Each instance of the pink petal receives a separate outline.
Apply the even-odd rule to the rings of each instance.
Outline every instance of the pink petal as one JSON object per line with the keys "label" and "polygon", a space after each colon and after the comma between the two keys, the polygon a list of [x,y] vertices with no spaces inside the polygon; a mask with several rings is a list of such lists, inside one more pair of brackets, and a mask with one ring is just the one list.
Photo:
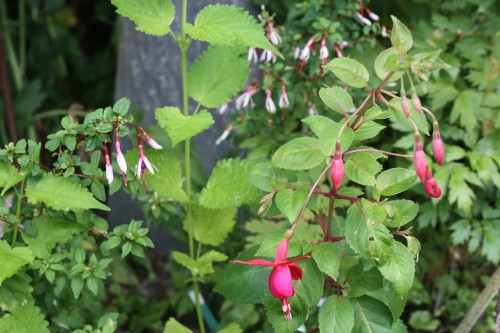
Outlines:
{"label": "pink petal", "polygon": [[288,246],[288,240],[286,239],[282,239],[284,240],[281,240],[277,248],[275,262],[282,262],[287,260]]}
{"label": "pink petal", "polygon": [[290,297],[294,295],[294,288],[292,280],[292,276],[288,265],[279,265],[274,268],[271,273],[269,279],[269,287],[271,294],[275,297],[279,299],[284,299]]}
{"label": "pink petal", "polygon": [[293,280],[301,280],[302,278],[302,269],[294,263],[290,264],[288,266],[290,270],[291,274]]}

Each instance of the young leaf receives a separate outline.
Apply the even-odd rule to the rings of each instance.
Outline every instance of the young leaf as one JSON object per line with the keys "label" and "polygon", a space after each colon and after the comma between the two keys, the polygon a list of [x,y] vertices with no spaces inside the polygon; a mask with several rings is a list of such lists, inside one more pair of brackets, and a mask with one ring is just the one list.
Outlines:
{"label": "young leaf", "polygon": [[225,5],[218,4],[214,5],[208,5],[201,10],[196,17],[193,25],[188,24],[186,28],[187,32],[195,39],[208,42],[213,45],[228,46],[240,45],[270,50],[270,51],[281,56],[281,53],[275,49],[265,36],[264,31],[252,16],[241,8],[230,5]]}
{"label": "young leaf", "polygon": [[353,140],[356,141],[361,141],[369,139],[374,137],[378,135],[378,133],[386,127],[386,126],[381,125],[373,121],[367,121],[359,128],[355,131],[354,130],[354,135]]}
{"label": "young leaf", "polygon": [[232,230],[235,224],[235,217],[237,209],[233,207],[221,209],[209,209],[197,204],[192,204],[186,220],[183,227],[187,230],[192,230],[195,239],[201,243],[216,246],[221,244]]}
{"label": "young leaf", "polygon": [[354,325],[354,312],[350,302],[346,297],[334,296],[329,296],[323,304],[319,311],[319,330],[323,333],[350,333]]}
{"label": "young leaf", "polygon": [[3,188],[3,191],[1,193],[2,196],[13,186],[23,180],[26,176],[26,172],[21,171],[20,173],[15,166],[5,161],[0,161],[0,188]]}
{"label": "young leaf", "polygon": [[13,275],[24,266],[31,263],[34,259],[32,251],[27,247],[16,247],[13,249],[11,249],[8,243],[3,239],[0,243],[0,286],[4,280],[12,276]]}
{"label": "young leaf", "polygon": [[192,137],[202,132],[210,127],[214,122],[212,115],[204,109],[195,115],[187,116],[183,115],[177,107],[163,107],[161,108],[156,108],[155,115],[159,125],[167,130],[168,134],[172,141],[172,147],[175,147],[179,143]]}
{"label": "young leaf", "polygon": [[242,48],[211,46],[194,62],[188,74],[188,89],[190,97],[206,107],[211,108],[218,107],[229,101],[241,88],[242,85],[247,77],[249,70],[248,62],[245,58],[241,57]]}
{"label": "young leaf", "polygon": [[32,302],[33,298],[32,294],[33,288],[30,284],[31,278],[25,274],[16,274],[1,283],[0,288],[0,308],[4,311],[11,310],[18,305],[24,304],[28,302]]}
{"label": "young leaf", "polygon": [[396,290],[401,297],[406,297],[406,296],[412,285],[415,272],[415,262],[413,256],[406,246],[398,242],[393,242],[393,251],[392,255],[384,265],[379,266],[379,270],[386,279],[392,282]]}
{"label": "young leaf", "polygon": [[404,71],[397,71],[397,67],[399,62],[399,53],[395,48],[391,47],[391,48],[385,50],[380,53],[375,60],[374,65],[376,74],[381,80],[385,79],[387,75],[391,72],[395,72],[388,81],[389,82],[395,81],[401,77],[404,73]]}
{"label": "young leaf", "polygon": [[243,333],[243,331],[238,324],[234,323],[232,323],[230,324],[221,330],[220,330],[216,333]]}
{"label": "young leaf", "polygon": [[90,191],[71,178],[65,178],[49,173],[45,173],[40,181],[33,185],[28,185],[26,189],[26,195],[29,203],[34,204],[42,202],[47,206],[56,210],[75,210],[98,209],[109,211],[109,208],[95,199]]}
{"label": "young leaf", "polygon": [[377,189],[381,195],[387,196],[391,196],[402,192],[413,186],[417,178],[416,174],[412,171],[402,168],[394,168],[383,171],[377,178]]}
{"label": "young leaf", "polygon": [[323,242],[313,247],[312,257],[316,263],[320,271],[321,271],[329,276],[334,279],[337,279],[339,271],[340,261],[340,252],[338,247],[336,244],[328,242]]}
{"label": "young leaf", "polygon": [[377,162],[375,158],[371,155],[367,153],[362,152],[358,152],[350,155],[351,158],[346,162],[345,167],[345,172],[348,177],[353,181],[359,184],[367,186],[372,186],[376,184],[374,175],[378,173],[382,168],[381,164]]}
{"label": "young leaf", "polygon": [[308,316],[310,307],[307,303],[306,300],[296,295],[288,299],[290,305],[292,310],[292,320],[286,322],[283,318],[282,301],[272,296],[269,291],[266,291],[263,302],[269,322],[270,322],[276,333],[285,333],[294,332],[304,323]]}
{"label": "young leaf", "polygon": [[126,97],[122,98],[115,103],[113,107],[113,112],[117,114],[122,117],[125,116],[128,111],[130,107],[130,99]]}
{"label": "young leaf", "polygon": [[192,330],[189,329],[180,323],[174,318],[170,318],[166,323],[165,327],[164,328],[163,333],[192,333]]}
{"label": "young leaf", "polygon": [[272,157],[272,162],[274,166],[285,169],[294,170],[307,170],[317,166],[324,161],[324,157],[321,151],[320,144],[320,140],[309,137],[301,137],[292,140],[280,147]]}
{"label": "young leaf", "polygon": [[354,107],[353,101],[351,96],[344,89],[335,86],[335,87],[324,88],[320,88],[319,95],[321,99],[327,106],[333,110],[342,114],[350,112]]}
{"label": "young leaf", "polygon": [[400,21],[396,17],[391,15],[391,18],[393,23],[393,27],[391,35],[391,42],[394,48],[398,50],[400,54],[406,54],[411,48],[413,44],[413,39],[410,30]]}
{"label": "young leaf", "polygon": [[175,7],[172,0],[155,0],[139,1],[117,0],[111,0],[111,3],[117,8],[116,12],[121,15],[130,18],[136,25],[136,29],[150,35],[167,35],[170,31],[170,25],[173,21],[175,14]]}
{"label": "young leaf", "polygon": [[388,214],[390,218],[385,221],[384,224],[389,227],[399,227],[404,225],[412,221],[416,216],[418,212],[419,205],[409,200],[395,200],[384,203]]}
{"label": "young leaf", "polygon": [[391,333],[392,317],[390,311],[385,304],[374,298],[367,296],[361,296],[363,297],[352,299],[351,303],[354,310],[354,323],[353,332],[387,333]]}
{"label": "young leaf", "polygon": [[329,70],[335,74],[338,78],[348,85],[358,88],[362,88],[366,86],[368,82],[369,78],[369,74],[367,69],[361,63],[356,60],[349,58],[343,57],[345,58],[336,58],[331,61],[327,64],[322,67]]}
{"label": "young leaf", "polygon": [[40,333],[50,333],[48,327],[48,323],[45,319],[39,308],[34,305],[32,302],[20,304],[15,307],[8,313],[4,315],[0,319],[0,332],[31,333],[35,332]]}
{"label": "young leaf", "polygon": [[[336,122],[324,116],[310,116],[302,120],[304,123],[308,124],[313,132],[320,140],[321,151],[324,156],[331,156],[335,151],[336,147],[336,143],[342,124]],[[350,146],[353,140],[353,130],[347,126],[342,133],[341,142],[341,150],[346,151]]]}
{"label": "young leaf", "polygon": [[276,204],[280,211],[289,219],[290,223],[293,223],[299,214],[299,213],[306,201],[308,192],[306,188],[299,188],[294,191],[294,190],[286,188],[287,189],[280,190],[276,196],[275,199]]}
{"label": "young leaf", "polygon": [[234,207],[238,207],[251,201],[254,197],[256,193],[256,189],[248,179],[249,171],[251,167],[251,163],[237,159],[229,159],[225,160],[220,160],[214,168],[205,188],[202,190],[199,201],[201,205],[209,208],[216,209]]}

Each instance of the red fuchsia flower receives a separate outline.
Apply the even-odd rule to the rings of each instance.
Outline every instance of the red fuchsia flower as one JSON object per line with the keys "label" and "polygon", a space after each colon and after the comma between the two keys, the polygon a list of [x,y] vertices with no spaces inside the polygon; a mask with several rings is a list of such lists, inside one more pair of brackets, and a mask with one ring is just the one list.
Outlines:
{"label": "red fuchsia flower", "polygon": [[237,98],[235,103],[237,111],[238,110],[242,109],[240,108],[245,108],[252,104],[251,98],[256,92],[255,84],[251,84],[247,89],[246,92],[241,95]]}
{"label": "red fuchsia flower", "polygon": [[434,156],[438,164],[441,166],[443,162],[444,158],[444,145],[442,140],[440,136],[440,132],[436,125],[435,124],[435,129],[433,135],[432,147]]}
{"label": "red fuchsia flower", "polygon": [[442,192],[439,186],[435,180],[433,178],[431,173],[429,169],[427,167],[426,174],[426,178],[424,182],[424,188],[427,193],[428,194],[432,197],[434,198],[438,198],[440,197]]}
{"label": "red fuchsia flower", "polygon": [[314,43],[316,36],[313,36],[306,44],[304,48],[302,50],[300,54],[299,59],[305,61],[303,62],[307,62],[310,56],[311,51],[310,48],[313,43]]}
{"label": "red fuchsia flower", "polygon": [[255,48],[249,48],[249,49],[248,53],[247,58],[251,65],[252,61],[257,64],[258,60],[258,57],[257,52]]}
{"label": "red fuchsia flower", "polygon": [[406,95],[404,94],[402,94],[401,99],[401,107],[404,113],[407,118],[410,118],[410,113],[411,111],[409,101]]}
{"label": "red fuchsia flower", "polygon": [[269,18],[267,18],[267,22],[269,29],[269,33],[268,37],[272,44],[273,43],[275,45],[279,45],[282,41],[281,37],[277,34]]}
{"label": "red fuchsia flower", "polygon": [[421,181],[423,182],[425,181],[426,171],[428,169],[426,157],[424,152],[423,149],[422,143],[421,143],[419,138],[417,138],[415,146],[414,159],[414,166],[417,174]]}
{"label": "red fuchsia flower", "polygon": [[138,138],[138,147],[140,156],[136,169],[135,174],[138,178],[139,177],[145,178],[145,171],[146,167],[153,175],[154,173],[154,169],[158,170],[148,159],[145,154],[143,148],[142,139],[139,135]]}
{"label": "red fuchsia flower", "polygon": [[422,115],[423,113],[423,111],[420,99],[419,98],[415,91],[413,91],[412,96],[412,102],[414,106],[418,113]]}
{"label": "red fuchsia flower", "polygon": [[106,177],[108,181],[108,184],[111,184],[113,181],[114,177],[112,167],[110,160],[108,149],[105,145],[104,147],[105,166]]}
{"label": "red fuchsia flower", "polygon": [[379,16],[375,13],[370,10],[371,9],[365,8],[366,13],[370,16],[371,19],[375,21],[379,21]]}
{"label": "red fuchsia flower", "polygon": [[289,102],[287,94],[286,87],[285,83],[283,81],[281,88],[282,93],[279,99],[279,103],[278,103],[281,109],[284,109],[288,107],[289,106]]}
{"label": "red fuchsia flower", "polygon": [[266,90],[266,96],[265,105],[268,112],[272,114],[276,112],[276,106],[273,100],[272,101],[271,90],[269,86],[268,87]]}
{"label": "red fuchsia flower", "polygon": [[294,296],[295,292],[293,282],[293,280],[302,280],[302,269],[294,263],[297,261],[309,258],[311,256],[302,256],[291,260],[287,260],[288,248],[288,239],[283,239],[278,245],[274,262],[272,262],[260,259],[255,259],[247,261],[242,261],[236,260],[232,263],[261,266],[269,266],[273,268],[269,277],[269,290],[274,297],[282,301],[283,318],[287,321],[292,320],[291,307],[287,298]]}
{"label": "red fuchsia flower", "polygon": [[340,149],[337,149],[334,155],[333,161],[332,162],[330,176],[331,174],[331,179],[335,189],[335,191],[337,191],[343,178],[344,174],[344,165],[341,152]]}

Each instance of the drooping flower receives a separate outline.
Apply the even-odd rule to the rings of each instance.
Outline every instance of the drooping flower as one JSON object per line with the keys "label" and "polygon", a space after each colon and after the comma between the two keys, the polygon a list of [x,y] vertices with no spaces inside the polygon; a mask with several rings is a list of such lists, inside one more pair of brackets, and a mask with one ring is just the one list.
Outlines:
{"label": "drooping flower", "polygon": [[316,107],[314,103],[310,102],[309,102],[308,106],[308,111],[309,115],[313,116],[318,115],[318,112]]}
{"label": "drooping flower", "polygon": [[220,115],[222,115],[226,113],[228,109],[229,105],[230,104],[227,103],[223,104],[223,105],[219,107],[218,111]]}
{"label": "drooping flower", "polygon": [[365,24],[369,26],[371,26],[371,24],[372,24],[370,20],[365,17],[359,12],[356,13],[356,14],[359,20],[363,22]]}
{"label": "drooping flower", "polygon": [[123,154],[121,150],[118,131],[116,131],[115,136],[115,143],[116,155],[117,163],[122,173],[122,177],[124,185],[127,186],[126,174],[127,170],[127,164]]}
{"label": "drooping flower", "polygon": [[273,100],[272,101],[271,90],[269,86],[268,87],[266,90],[266,98],[265,102],[266,110],[270,113],[272,114],[276,112],[276,106]]}
{"label": "drooping flower", "polygon": [[431,173],[429,169],[427,167],[426,174],[426,178],[424,182],[424,188],[427,194],[434,198],[438,198],[440,197],[442,192],[439,186],[435,180],[433,178]]}
{"label": "drooping flower", "polygon": [[293,51],[294,53],[294,59],[299,59],[301,53],[301,49],[298,47],[294,47]]}
{"label": "drooping flower", "polygon": [[264,49],[263,51],[262,49],[262,53],[259,60],[267,63],[271,61],[274,63],[276,62],[277,58],[277,57],[274,53],[269,50]]}
{"label": "drooping flower", "polygon": [[232,130],[233,129],[233,125],[230,125],[224,130],[220,137],[216,140],[215,144],[218,145],[224,141],[228,136]]}
{"label": "drooping flower", "polygon": [[269,29],[269,33],[268,37],[272,44],[277,45],[279,45],[280,44],[282,40],[281,38],[276,32],[269,18],[267,18],[267,22]]}
{"label": "drooping flower", "polygon": [[379,21],[379,16],[375,13],[370,10],[371,9],[365,8],[365,10],[372,20],[377,21]]}
{"label": "drooping flower", "polygon": [[428,169],[427,164],[425,153],[424,153],[422,144],[418,138],[415,145],[414,160],[414,167],[418,176],[423,183],[425,181],[426,171]]}
{"label": "drooping flower", "polygon": [[419,98],[415,91],[413,91],[412,96],[412,102],[414,106],[418,113],[422,115],[423,113],[423,111],[420,99]]}
{"label": "drooping flower", "polygon": [[319,56],[322,61],[324,61],[328,59],[329,53],[328,49],[326,46],[326,40],[327,36],[326,35],[322,38],[321,42],[321,46],[320,49]]}
{"label": "drooping flower", "polygon": [[310,56],[310,52],[311,52],[310,48],[313,43],[314,43],[316,36],[313,36],[306,44],[304,48],[302,50],[300,54],[299,59],[305,61],[303,62],[307,62]]}
{"label": "drooping flower", "polygon": [[443,162],[444,158],[444,145],[440,135],[439,127],[438,129],[436,125],[435,128],[433,135],[432,147],[434,156],[438,164],[441,166]]}
{"label": "drooping flower", "polygon": [[407,97],[404,93],[402,93],[401,98],[401,107],[404,113],[407,118],[410,118],[410,113],[411,111],[409,101]]}
{"label": "drooping flower", "polygon": [[283,317],[287,321],[292,320],[291,307],[288,301],[288,298],[294,296],[295,292],[293,282],[293,280],[302,280],[302,269],[294,263],[297,261],[309,258],[311,256],[303,256],[289,260],[287,260],[288,250],[288,239],[283,239],[278,245],[274,262],[258,259],[246,261],[235,260],[233,263],[261,266],[269,266],[273,268],[269,277],[269,289],[272,295],[282,302]]}
{"label": "drooping flower", "polygon": [[247,59],[250,63],[251,65],[252,61],[257,64],[258,60],[258,57],[257,52],[255,48],[249,48],[248,55],[247,54]]}
{"label": "drooping flower", "polygon": [[105,145],[104,147],[105,166],[106,177],[108,181],[108,184],[111,184],[113,181],[114,177],[112,167],[110,160],[108,149]]}
{"label": "drooping flower", "polygon": [[287,94],[286,87],[285,83],[283,82],[281,87],[282,93],[279,99],[279,103],[278,103],[281,109],[284,109],[288,107],[289,106],[289,102]]}
{"label": "drooping flower", "polygon": [[236,107],[237,110],[248,107],[251,103],[251,97],[256,93],[256,89],[254,84],[251,84],[244,93],[237,98],[235,103]]}
{"label": "drooping flower", "polygon": [[330,176],[331,174],[331,179],[335,189],[335,191],[337,191],[342,180],[344,175],[344,165],[341,152],[338,148],[334,154],[334,157],[332,162]]}
{"label": "drooping flower", "polygon": [[156,150],[161,150],[162,148],[162,146],[160,145],[154,140],[150,137],[143,131],[143,134],[146,139],[146,140],[151,147]]}
{"label": "drooping flower", "polygon": [[145,171],[146,167],[153,175],[154,173],[154,169],[159,170],[149,161],[144,152],[142,141],[142,137],[138,136],[138,144],[139,154],[140,156],[137,165],[135,173],[136,177],[140,177],[145,178]]}

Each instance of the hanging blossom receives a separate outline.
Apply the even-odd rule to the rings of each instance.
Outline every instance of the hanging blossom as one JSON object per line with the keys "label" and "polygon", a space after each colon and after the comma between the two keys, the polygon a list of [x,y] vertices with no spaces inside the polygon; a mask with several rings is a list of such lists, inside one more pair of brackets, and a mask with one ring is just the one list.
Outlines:
{"label": "hanging blossom", "polygon": [[300,54],[299,59],[305,61],[303,62],[307,62],[310,56],[311,51],[310,48],[313,43],[314,43],[316,36],[315,34],[308,42],[307,42],[305,46],[302,50]]}
{"label": "hanging blossom", "polygon": [[121,150],[118,131],[116,131],[115,134],[115,146],[117,163],[122,173],[122,177],[124,185],[126,186],[128,185],[126,180],[127,164],[123,154]]}
{"label": "hanging blossom", "polygon": [[251,65],[252,61],[255,63],[259,62],[258,61],[258,59],[257,50],[254,48],[249,48],[248,55],[247,54],[247,59],[250,63]]}
{"label": "hanging blossom", "polygon": [[253,104],[251,98],[256,92],[255,84],[251,84],[244,93],[237,98],[235,103],[237,111],[238,110],[242,109],[240,108],[245,108],[252,104]]}
{"label": "hanging blossom", "polygon": [[379,21],[379,16],[375,13],[373,12],[369,9],[365,7],[365,10],[366,12],[370,17],[373,21]]}
{"label": "hanging blossom", "polygon": [[279,103],[278,103],[281,109],[284,109],[288,107],[289,106],[289,102],[286,89],[286,86],[284,82],[282,82],[282,84],[281,89],[282,93],[279,99]]}
{"label": "hanging blossom", "polygon": [[269,85],[266,90],[266,95],[265,106],[268,112],[272,114],[276,112],[276,106],[271,96],[271,90]]}
{"label": "hanging blossom", "polygon": [[226,128],[222,134],[215,142],[216,145],[220,145],[223,141],[227,139],[228,135],[230,134],[233,129],[233,127],[235,126],[231,125],[227,128]]}
{"label": "hanging blossom", "polygon": [[135,172],[136,177],[138,177],[143,178],[145,181],[146,179],[145,175],[145,171],[146,167],[153,175],[155,169],[158,170],[153,164],[149,161],[144,152],[142,141],[142,138],[139,134],[138,139],[139,158]]}
{"label": "hanging blossom", "polygon": [[229,105],[229,103],[227,103],[223,104],[223,105],[219,107],[218,112],[221,115],[225,114],[227,112]]}
{"label": "hanging blossom", "polygon": [[162,148],[162,146],[157,143],[157,142],[147,135],[147,134],[143,129],[139,127],[139,129],[146,140],[151,147],[156,150],[161,150]]}
{"label": "hanging blossom", "polygon": [[297,261],[309,258],[311,256],[302,256],[291,260],[287,260],[288,250],[288,239],[283,239],[278,245],[274,262],[258,259],[246,261],[235,260],[233,263],[261,266],[268,266],[273,268],[269,277],[268,283],[271,294],[282,302],[283,317],[287,321],[292,320],[291,307],[288,301],[288,298],[294,296],[295,292],[293,282],[293,280],[302,280],[302,269],[294,263]]}
{"label": "hanging blossom", "polygon": [[271,62],[275,63],[277,59],[277,56],[269,50],[264,49],[261,55],[259,60],[267,63],[273,61]]}
{"label": "hanging blossom", "polygon": [[277,34],[269,18],[266,18],[269,29],[269,32],[268,37],[272,44],[277,45],[279,45],[282,41],[281,37]]}
{"label": "hanging blossom", "polygon": [[105,165],[105,169],[106,177],[108,181],[108,184],[111,184],[113,181],[114,177],[112,167],[110,160],[109,153],[105,142],[104,149]]}
{"label": "hanging blossom", "polygon": [[299,59],[301,53],[301,49],[298,47],[296,45],[293,49],[294,56],[294,60],[295,58],[296,60]]}
{"label": "hanging blossom", "polygon": [[334,47],[338,58],[343,58],[344,56],[339,47],[335,46]]}
{"label": "hanging blossom", "polygon": [[370,20],[363,16],[363,14],[359,12],[356,13],[356,14],[359,20],[363,22],[365,24],[369,26],[371,26],[372,22]]}
{"label": "hanging blossom", "polygon": [[318,115],[318,112],[316,107],[315,104],[310,102],[309,105],[308,111],[309,115],[313,116]]}
{"label": "hanging blossom", "polygon": [[322,63],[327,61],[329,54],[328,48],[326,46],[326,41],[327,37],[326,35],[322,38],[321,42],[321,46],[319,54],[319,58],[322,60]]}

